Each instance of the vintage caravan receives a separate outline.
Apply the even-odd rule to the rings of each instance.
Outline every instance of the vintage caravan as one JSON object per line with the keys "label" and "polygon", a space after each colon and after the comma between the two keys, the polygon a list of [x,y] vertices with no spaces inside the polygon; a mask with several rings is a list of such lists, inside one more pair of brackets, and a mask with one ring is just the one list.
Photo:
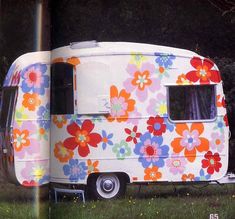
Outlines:
{"label": "vintage caravan", "polygon": [[225,101],[220,74],[218,69],[212,61],[188,50],[145,44],[117,42],[92,42],[75,43],[47,52],[28,53],[18,58],[11,67],[6,77],[3,88],[0,123],[1,121],[1,170],[8,178],[25,186],[38,186],[49,182],[70,185],[78,184],[87,185],[88,189],[98,198],[108,199],[117,197],[124,193],[126,183],[167,182],[192,182],[196,183],[204,181],[213,182],[220,181],[226,175],[228,166],[228,145],[229,131],[225,106]]}

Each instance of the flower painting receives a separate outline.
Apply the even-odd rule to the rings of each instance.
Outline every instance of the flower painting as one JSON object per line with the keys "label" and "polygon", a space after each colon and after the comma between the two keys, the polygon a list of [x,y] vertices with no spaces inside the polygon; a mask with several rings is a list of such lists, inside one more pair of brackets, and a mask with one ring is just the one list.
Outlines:
{"label": "flower painting", "polygon": [[67,132],[73,137],[70,137],[64,140],[64,147],[65,147],[71,150],[77,149],[80,156],[85,157],[90,153],[90,146],[93,147],[97,147],[99,142],[101,142],[102,138],[100,134],[91,131],[93,130],[95,126],[91,121],[92,120],[84,120],[84,121],[81,126],[75,123],[75,122],[67,126]]}

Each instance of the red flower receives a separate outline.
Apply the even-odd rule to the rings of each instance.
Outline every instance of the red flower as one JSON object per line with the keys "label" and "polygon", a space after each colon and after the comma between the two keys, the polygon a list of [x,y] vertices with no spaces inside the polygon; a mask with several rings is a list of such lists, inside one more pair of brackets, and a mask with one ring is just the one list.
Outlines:
{"label": "red flower", "polygon": [[223,165],[219,162],[221,159],[218,153],[216,153],[213,155],[211,151],[209,151],[204,155],[205,159],[202,160],[202,168],[207,168],[207,169],[208,174],[212,174],[215,172],[213,171],[219,172],[219,170],[222,166]]}
{"label": "red flower", "polygon": [[148,129],[150,133],[153,133],[153,135],[158,136],[163,135],[161,134],[166,132],[166,124],[164,124],[164,119],[159,116],[155,116],[157,117],[150,117],[148,121],[147,120],[147,124],[150,125],[146,128]]}
{"label": "red flower", "polygon": [[127,142],[133,141],[135,145],[136,143],[137,145],[137,137],[138,139],[141,135],[141,133],[137,132],[137,126],[134,126],[132,130],[131,130],[127,128],[125,128],[125,132],[129,135],[126,139],[126,143]]}
{"label": "red flower", "polygon": [[230,126],[229,125],[227,114],[223,117],[223,121],[224,120],[226,126]]}
{"label": "red flower", "polygon": [[34,187],[39,186],[39,184],[33,180],[29,181],[26,181],[26,180],[22,182],[22,185],[26,187]]}
{"label": "red flower", "polygon": [[191,64],[196,70],[191,71],[186,74],[186,78],[191,81],[193,82],[197,82],[199,80],[200,83],[203,84],[209,84],[210,82],[211,81],[217,83],[221,81],[220,75],[218,70],[211,70],[214,65],[214,63],[208,59],[205,58],[204,60],[198,57],[193,57],[190,62]]}
{"label": "red flower", "polygon": [[73,136],[66,139],[65,139],[64,143],[64,147],[69,148],[67,149],[74,150],[77,146],[78,148],[78,152],[80,156],[85,157],[90,153],[90,150],[88,146],[89,145],[93,147],[97,147],[97,144],[101,142],[102,138],[98,133],[91,133],[91,132],[94,128],[94,124],[89,120],[84,120],[83,125],[82,123],[81,127],[76,124],[75,122],[67,126],[67,130],[69,134]]}

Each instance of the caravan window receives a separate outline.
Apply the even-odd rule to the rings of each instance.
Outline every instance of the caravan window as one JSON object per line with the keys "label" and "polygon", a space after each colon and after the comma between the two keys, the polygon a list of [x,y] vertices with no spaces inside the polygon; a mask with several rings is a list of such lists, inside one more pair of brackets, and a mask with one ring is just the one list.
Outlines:
{"label": "caravan window", "polygon": [[17,88],[15,87],[4,87],[3,89],[1,103],[0,123],[0,128],[4,128],[12,126],[11,125],[12,119],[14,110],[16,97],[17,93]]}
{"label": "caravan window", "polygon": [[171,120],[211,120],[215,118],[216,114],[215,85],[192,85],[188,86],[168,86],[168,112]]}
{"label": "caravan window", "polygon": [[74,102],[73,81],[73,65],[66,63],[56,63],[52,65],[51,70],[51,114],[73,114],[74,112]]}

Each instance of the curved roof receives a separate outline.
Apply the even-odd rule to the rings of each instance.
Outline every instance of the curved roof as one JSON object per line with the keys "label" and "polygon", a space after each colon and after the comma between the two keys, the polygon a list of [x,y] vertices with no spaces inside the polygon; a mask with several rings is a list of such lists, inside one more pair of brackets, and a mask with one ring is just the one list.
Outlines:
{"label": "curved roof", "polygon": [[148,55],[153,55],[156,53],[170,54],[174,54],[176,56],[185,56],[187,57],[198,56],[197,54],[193,52],[188,50],[171,47],[140,43],[122,42],[103,42],[89,41],[85,41],[83,42],[72,43],[68,46],[61,47],[53,50],[52,51],[52,59],[59,57],[77,56],[81,56],[104,55],[127,54],[136,53],[140,53]]}

